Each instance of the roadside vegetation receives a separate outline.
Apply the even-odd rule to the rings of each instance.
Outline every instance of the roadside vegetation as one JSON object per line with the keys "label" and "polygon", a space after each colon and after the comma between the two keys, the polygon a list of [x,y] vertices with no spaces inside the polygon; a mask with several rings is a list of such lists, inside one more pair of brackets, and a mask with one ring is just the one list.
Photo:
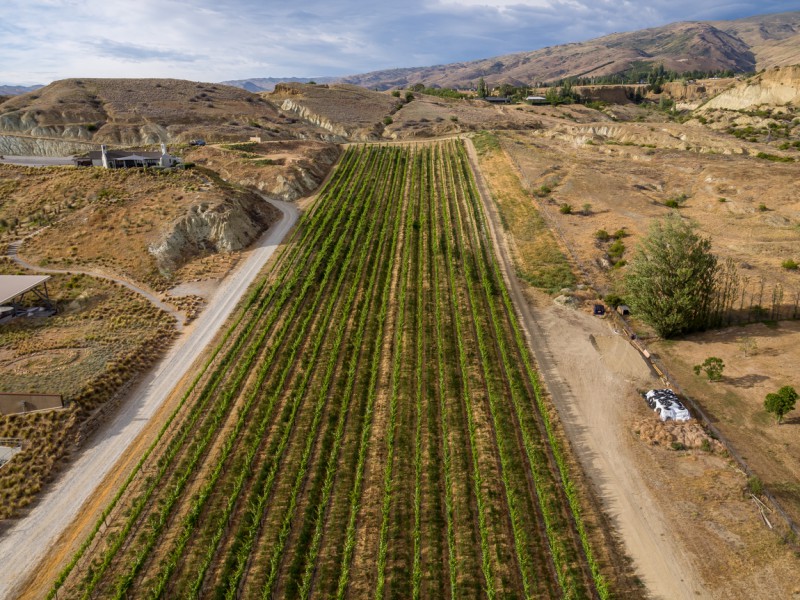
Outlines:
{"label": "roadside vegetation", "polygon": [[462,143],[452,141],[414,146],[352,146],[268,275],[255,289],[152,446],[51,591],[50,596],[122,598],[135,590],[137,595],[181,597],[378,597],[423,598],[464,596],[606,598],[610,592],[583,516],[583,503],[553,423],[490,243],[484,213]]}
{"label": "roadside vegetation", "polygon": [[530,192],[524,188],[507,156],[503,151],[497,136],[489,132],[480,132],[472,138],[480,160],[481,171],[485,174],[494,200],[497,204],[515,261],[518,276],[532,286],[551,292],[573,285],[575,281],[571,266],[555,237],[532,200],[532,195],[542,198],[551,196],[551,186],[543,185]]}
{"label": "roadside vegetation", "polygon": [[[66,408],[38,413],[0,415],[0,437],[20,438],[24,440],[22,452],[0,469],[0,520],[12,517],[28,504],[48,481],[52,480],[75,443],[92,428],[93,417],[126,382],[152,365],[171,340],[174,332],[174,320],[134,292],[112,283],[83,275],[54,275],[48,282],[48,289],[59,310],[57,315],[45,318],[19,319],[0,327],[0,393],[53,393],[62,395]],[[0,260],[0,274],[27,274],[3,256]]]}

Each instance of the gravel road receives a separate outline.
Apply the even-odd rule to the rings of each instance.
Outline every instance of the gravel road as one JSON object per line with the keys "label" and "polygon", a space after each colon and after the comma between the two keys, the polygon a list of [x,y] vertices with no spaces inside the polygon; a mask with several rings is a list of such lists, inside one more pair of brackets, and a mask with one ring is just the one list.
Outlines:
{"label": "gravel road", "polygon": [[224,281],[198,319],[183,332],[169,352],[149,374],[136,386],[108,423],[91,438],[75,459],[68,464],[57,480],[29,513],[6,529],[0,539],[0,598],[5,600],[17,597],[25,592],[28,583],[37,573],[37,567],[47,556],[61,535],[81,512],[84,504],[93,494],[172,391],[175,384],[183,378],[223,325],[264,265],[297,220],[298,211],[294,204],[269,200],[283,214],[283,218],[269,229],[250,251],[240,267]]}

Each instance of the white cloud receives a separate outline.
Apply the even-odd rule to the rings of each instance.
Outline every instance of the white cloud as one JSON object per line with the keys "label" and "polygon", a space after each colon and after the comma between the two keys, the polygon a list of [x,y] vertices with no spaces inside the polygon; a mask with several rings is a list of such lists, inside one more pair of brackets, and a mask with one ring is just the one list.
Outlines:
{"label": "white cloud", "polygon": [[386,68],[434,64],[482,58],[662,24],[678,20],[734,18],[751,14],[797,9],[796,1],[774,0],[735,2],[716,0],[500,0],[409,0],[380,4],[365,0],[296,0],[290,3],[273,0],[138,0],[134,3],[120,0],[3,0],[0,6],[0,83],[44,83],[64,77],[172,77],[214,81],[247,77],[341,75]]}

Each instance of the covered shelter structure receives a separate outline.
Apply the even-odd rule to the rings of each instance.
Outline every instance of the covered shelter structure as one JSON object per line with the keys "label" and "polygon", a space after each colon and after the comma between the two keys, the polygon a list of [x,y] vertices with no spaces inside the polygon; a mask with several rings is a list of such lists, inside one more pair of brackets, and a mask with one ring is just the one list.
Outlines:
{"label": "covered shelter structure", "polygon": [[[50,299],[47,288],[47,281],[52,278],[48,275],[41,276],[31,275],[0,275],[0,323],[12,318],[23,315],[32,316],[45,316],[56,312],[55,306]],[[31,293],[45,306],[37,306],[30,308],[24,308],[23,303],[25,296]]]}

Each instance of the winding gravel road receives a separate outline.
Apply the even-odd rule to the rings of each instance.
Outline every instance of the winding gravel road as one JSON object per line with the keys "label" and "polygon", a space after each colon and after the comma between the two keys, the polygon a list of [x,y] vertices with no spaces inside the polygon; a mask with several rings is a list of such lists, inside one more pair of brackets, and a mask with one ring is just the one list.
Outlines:
{"label": "winding gravel road", "polygon": [[199,318],[182,333],[168,353],[148,375],[136,386],[107,423],[96,432],[74,460],[70,461],[57,480],[29,513],[6,529],[0,539],[0,598],[4,600],[14,598],[31,591],[27,585],[37,574],[37,567],[56,547],[60,536],[81,513],[85,502],[90,499],[171,392],[176,384],[183,378],[223,325],[262,268],[297,220],[299,213],[294,204],[269,200],[283,214],[283,218],[269,229],[249,252],[244,262],[220,286]]}

